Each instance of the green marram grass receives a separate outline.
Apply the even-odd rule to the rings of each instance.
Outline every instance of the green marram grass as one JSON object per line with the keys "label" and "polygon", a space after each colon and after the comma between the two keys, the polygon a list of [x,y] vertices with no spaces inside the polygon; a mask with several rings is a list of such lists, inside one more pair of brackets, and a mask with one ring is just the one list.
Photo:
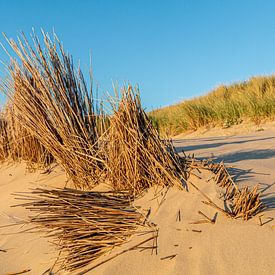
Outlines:
{"label": "green marram grass", "polygon": [[206,95],[179,103],[174,105],[154,110],[149,115],[154,123],[162,135],[175,135],[190,130],[196,130],[201,127],[206,126],[214,126],[218,125],[225,128],[234,125],[239,124],[248,119],[258,124],[265,119],[274,119],[275,115],[275,75],[269,76],[253,77],[247,81],[234,84],[227,86],[223,85],[217,88]]}

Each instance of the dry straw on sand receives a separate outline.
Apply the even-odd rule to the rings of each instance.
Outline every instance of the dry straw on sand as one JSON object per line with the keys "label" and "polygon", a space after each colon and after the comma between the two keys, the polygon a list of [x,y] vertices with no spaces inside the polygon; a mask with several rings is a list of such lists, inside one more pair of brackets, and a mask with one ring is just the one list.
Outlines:
{"label": "dry straw on sand", "polygon": [[[246,220],[260,211],[261,205],[257,188],[251,191],[247,188],[239,190],[223,164],[214,164],[208,161],[200,162],[193,158],[181,157],[175,151],[171,142],[162,140],[141,105],[138,91],[130,86],[122,90],[120,98],[109,100],[113,112],[107,117],[93,97],[92,89],[88,89],[80,68],[76,73],[71,57],[65,52],[57,37],[52,41],[47,34],[43,34],[45,48],[44,50],[37,36],[33,37],[33,48],[23,34],[17,43],[8,39],[12,48],[20,59],[20,64],[13,59],[9,70],[11,77],[1,84],[10,98],[10,106],[0,119],[0,160],[6,159],[10,155],[14,156],[18,155],[25,160],[40,163],[44,166],[55,160],[66,172],[75,185],[76,189],[51,190],[39,189],[20,197],[29,200],[24,206],[38,213],[37,217],[33,215],[30,222],[47,229],[57,240],[62,252],[60,260],[61,267],[71,270],[83,267],[108,251],[113,247],[121,244],[143,224],[145,218],[131,206],[131,201],[152,186],[169,187],[173,186],[183,190],[193,169],[207,169],[216,174],[216,184],[225,190],[224,199],[231,204],[231,210],[223,210],[217,206],[193,184],[192,185],[206,197],[210,205],[215,207],[230,217],[242,217]],[[91,192],[92,188],[105,181],[117,192],[110,193]]]}
{"label": "dry straw on sand", "polygon": [[6,118],[4,112],[1,111],[0,114],[0,162],[4,161],[8,158],[9,152],[9,141],[8,134],[7,123]]}
{"label": "dry straw on sand", "polygon": [[10,45],[18,56],[22,64],[20,65],[14,60],[9,68],[12,78],[6,81],[5,86],[12,99],[16,115],[26,130],[37,139],[64,169],[77,188],[89,189],[101,182],[108,180],[115,190],[130,190],[137,195],[154,184],[165,186],[176,186],[181,189],[187,177],[185,172],[183,160],[173,151],[173,147],[167,142],[162,141],[141,106],[139,94],[130,87],[122,91],[121,99],[117,105],[110,99],[113,113],[109,119],[98,107],[93,98],[92,90],[88,90],[82,74],[80,70],[76,73],[70,56],[65,53],[63,48],[55,36],[54,42],[48,36],[44,35],[45,50],[43,51],[38,39],[35,35],[33,41],[35,48],[31,46],[23,34],[17,45],[13,40],[9,40]]}
{"label": "dry straw on sand", "polygon": [[30,218],[30,223],[36,226],[33,230],[46,232],[52,237],[54,237],[54,241],[61,251],[57,264],[61,269],[65,269],[71,271],[84,267],[106,253],[111,251],[114,247],[125,243],[130,236],[138,231],[140,227],[144,227],[144,216],[135,209],[132,205],[133,197],[127,192],[88,192],[72,189],[56,189],[52,190],[38,188],[32,191],[31,196],[25,193],[20,193],[16,194],[17,198],[28,201],[21,205],[35,213]]}
{"label": "dry straw on sand", "polygon": [[[223,191],[223,199],[227,206],[226,210],[224,210],[229,217],[236,218],[242,217],[244,221],[247,220],[263,210],[264,206],[261,201],[260,198],[261,193],[258,190],[258,186],[256,186],[252,189],[246,186],[240,189],[231,176],[223,162],[218,163],[214,163],[210,160],[198,160],[193,157],[188,156],[187,160],[186,160],[189,165],[190,169],[206,169],[212,171],[214,174],[214,181],[217,186]],[[215,206],[211,201],[209,205]]]}

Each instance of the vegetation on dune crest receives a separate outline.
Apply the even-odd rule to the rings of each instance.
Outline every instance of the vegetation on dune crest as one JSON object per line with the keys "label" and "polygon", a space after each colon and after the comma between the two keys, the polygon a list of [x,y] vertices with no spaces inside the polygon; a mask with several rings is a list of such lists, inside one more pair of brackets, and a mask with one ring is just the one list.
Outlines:
{"label": "vegetation on dune crest", "polygon": [[243,120],[248,119],[258,124],[264,119],[274,119],[275,115],[275,75],[267,77],[254,77],[247,81],[227,86],[221,86],[204,96],[185,101],[181,103],[167,107],[162,108],[152,111],[149,115],[159,130],[161,134],[175,135],[190,130],[196,130],[203,126],[213,126],[218,125],[226,128],[236,124],[240,124]]}

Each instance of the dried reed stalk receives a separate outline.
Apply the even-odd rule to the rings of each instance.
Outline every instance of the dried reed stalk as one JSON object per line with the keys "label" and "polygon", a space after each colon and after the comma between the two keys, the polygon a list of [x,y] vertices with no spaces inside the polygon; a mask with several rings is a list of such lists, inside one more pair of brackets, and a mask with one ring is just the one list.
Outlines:
{"label": "dried reed stalk", "polygon": [[11,160],[15,162],[25,161],[27,166],[27,170],[31,172],[37,169],[42,169],[47,167],[53,162],[53,158],[34,136],[28,133],[26,129],[22,125],[16,118],[15,112],[12,104],[8,103],[5,108],[5,110],[1,113],[0,132],[0,160],[3,161],[7,160]]}
{"label": "dried reed stalk", "polygon": [[131,204],[133,198],[128,193],[122,192],[87,192],[74,189],[57,189],[52,190],[36,188],[30,193],[16,193],[18,199],[28,201],[18,206],[23,206],[35,213],[30,218],[30,223],[35,225],[34,231],[46,231],[50,237],[54,237],[54,242],[59,248],[61,253],[57,263],[61,269],[65,269],[71,271],[84,267],[106,253],[111,251],[115,247],[125,243],[131,235],[137,232],[139,226],[144,226],[144,215],[138,212]]}
{"label": "dried reed stalk", "polygon": [[8,157],[9,153],[9,143],[7,121],[6,119],[3,111],[1,111],[0,114],[0,162],[1,162],[5,161]]}
{"label": "dried reed stalk", "polygon": [[105,117],[94,102],[93,97],[92,90],[88,90],[82,73],[79,68],[77,73],[74,68],[71,56],[65,53],[62,46],[55,36],[53,42],[49,36],[43,33],[44,45],[40,43],[38,38],[34,33],[33,40],[33,47],[27,40],[23,33],[18,39],[17,43],[11,39],[8,42],[21,61],[21,66],[12,58],[12,64],[9,68],[11,78],[2,84],[8,94],[12,99],[17,118],[27,131],[36,138],[65,170],[76,186],[82,188],[93,187],[98,181],[101,173],[104,168],[104,160],[101,154],[99,143],[99,136],[105,131],[104,126]]}
{"label": "dried reed stalk", "polygon": [[118,105],[112,104],[114,114],[110,118],[110,126],[108,134],[107,155],[106,159],[108,170],[108,178],[115,190],[130,190],[135,196],[141,194],[142,191],[154,185],[167,186],[175,186],[182,189],[185,184],[187,177],[185,169],[184,159],[180,159],[178,155],[174,150],[170,142],[161,140],[157,132],[148,118],[141,105],[139,92],[130,86],[122,90],[121,100]]}
{"label": "dried reed stalk", "polygon": [[258,192],[258,186],[256,186],[251,190],[246,186],[240,190],[238,194],[235,195],[232,201],[232,211],[235,217],[241,217],[245,220],[247,220],[251,217],[260,212],[260,211],[263,207],[263,206],[260,199],[260,192]]}
{"label": "dried reed stalk", "polygon": [[34,33],[32,46],[23,34],[18,39],[17,43],[11,39],[8,42],[21,61],[21,66],[13,59],[9,69],[11,77],[2,84],[12,101],[15,117],[24,127],[31,137],[36,138],[39,142],[65,170],[77,188],[86,188],[90,189],[103,180],[110,182],[115,190],[128,190],[135,195],[139,195],[145,189],[154,185],[183,187],[188,176],[185,170],[185,163],[174,150],[170,142],[162,141],[148,118],[141,105],[138,91],[133,91],[131,86],[123,90],[119,104],[110,99],[113,114],[108,119],[98,104],[94,102],[92,88],[89,92],[80,68],[76,73],[71,58],[65,51],[55,35],[53,42],[48,35],[43,33],[44,44],[42,45]]}
{"label": "dried reed stalk", "polygon": [[257,186],[251,189],[247,186],[240,189],[234,181],[226,167],[223,162],[218,163],[214,163],[210,160],[205,160],[201,161],[196,159],[194,157],[186,156],[186,162],[190,169],[206,169],[212,171],[215,175],[214,180],[215,184],[221,188],[224,192],[223,196],[224,200],[229,202],[230,209],[226,210],[229,217],[233,217],[235,218],[242,217],[245,221],[254,216],[261,211],[264,207],[260,199],[260,193]]}

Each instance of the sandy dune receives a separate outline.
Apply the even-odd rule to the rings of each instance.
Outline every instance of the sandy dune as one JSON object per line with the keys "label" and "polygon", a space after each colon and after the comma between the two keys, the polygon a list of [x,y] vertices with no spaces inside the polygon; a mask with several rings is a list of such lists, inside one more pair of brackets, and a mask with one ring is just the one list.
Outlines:
{"label": "sandy dune", "polygon": [[[158,247],[157,252],[150,250],[128,252],[99,267],[88,274],[274,274],[275,266],[275,130],[265,131],[239,136],[200,138],[184,140],[176,139],[175,144],[179,151],[183,149],[188,153],[194,153],[198,158],[211,157],[219,160],[224,159],[227,164],[234,166],[231,170],[238,182],[253,185],[259,183],[263,193],[263,200],[269,207],[262,218],[264,225],[260,227],[258,216],[246,222],[228,219],[214,209],[201,203],[202,197],[198,192],[190,187],[189,193],[172,188],[166,193],[164,189],[156,199],[152,189],[141,199],[135,202],[144,209],[151,209],[150,220],[156,224],[159,229]],[[30,269],[27,274],[41,274],[49,268],[54,262],[57,252],[41,234],[33,233],[9,234],[27,229],[27,227],[21,228],[17,227],[0,228],[0,249],[7,251],[0,253],[0,274],[12,273]],[[19,207],[13,208],[9,207],[17,203],[11,193],[21,191],[41,185],[64,186],[66,181],[64,173],[56,167],[49,176],[38,172],[26,175],[24,165],[11,166],[5,165],[0,168],[0,225],[6,225],[18,220],[27,218],[28,211]],[[209,174],[204,173],[201,180],[191,178],[208,196],[222,207],[222,203],[218,198],[219,192],[211,181],[206,183]],[[201,212],[212,218],[216,215],[216,223],[191,224],[203,218],[197,211]],[[123,248],[114,249],[111,255],[119,252]],[[140,239],[140,237],[133,237],[131,243]],[[172,255],[177,255],[172,259],[164,258]],[[100,260],[107,259],[110,255],[106,255]],[[180,209],[181,221],[177,217]]]}

